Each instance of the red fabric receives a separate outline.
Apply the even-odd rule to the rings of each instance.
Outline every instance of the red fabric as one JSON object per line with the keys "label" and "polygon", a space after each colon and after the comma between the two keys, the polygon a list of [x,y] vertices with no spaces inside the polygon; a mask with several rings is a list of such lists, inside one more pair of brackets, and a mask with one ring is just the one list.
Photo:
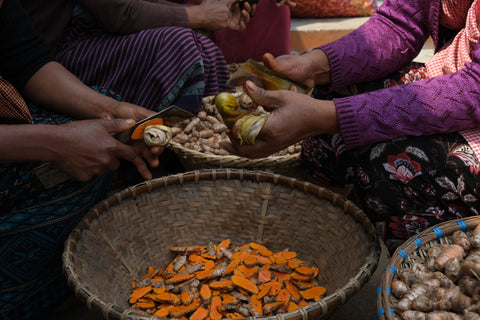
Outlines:
{"label": "red fabric", "polygon": [[264,53],[268,52],[276,56],[286,54],[290,54],[290,8],[286,6],[277,7],[273,0],[261,0],[257,5],[255,14],[250,21],[245,31],[240,32],[229,30],[222,30],[213,34],[212,39],[222,51],[228,64],[245,62],[249,58],[259,61],[261,61]]}
{"label": "red fabric", "polygon": [[[25,123],[31,123],[32,121],[31,115],[25,102],[18,91],[8,82],[0,76],[0,123],[6,124]],[[2,0],[0,0],[0,7],[2,3]]]}

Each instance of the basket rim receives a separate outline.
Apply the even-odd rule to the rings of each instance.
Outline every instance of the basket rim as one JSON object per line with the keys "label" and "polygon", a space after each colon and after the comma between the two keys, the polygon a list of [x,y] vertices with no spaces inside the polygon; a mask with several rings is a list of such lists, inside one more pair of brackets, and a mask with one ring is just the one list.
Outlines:
{"label": "basket rim", "polygon": [[[123,309],[105,301],[100,297],[94,295],[90,290],[80,283],[78,275],[73,264],[77,242],[81,237],[83,231],[104,211],[126,199],[135,198],[139,193],[150,192],[158,188],[165,188],[171,185],[189,183],[198,183],[202,180],[232,180],[266,182],[283,185],[307,193],[311,193],[323,199],[329,200],[335,205],[341,208],[361,224],[369,239],[370,250],[362,265],[354,276],[347,280],[343,286],[315,303],[292,312],[282,314],[281,319],[292,320],[308,319],[309,315],[320,316],[334,311],[356,293],[370,279],[377,268],[381,250],[378,236],[373,225],[363,211],[351,201],[339,194],[323,187],[298,179],[260,170],[248,170],[228,168],[224,169],[202,169],[166,176],[143,182],[127,188],[114,194],[98,204],[87,213],[82,220],[72,232],[65,243],[65,248],[62,256],[64,272],[77,297],[84,301],[89,309],[102,312],[105,318],[110,319],[160,319],[155,316],[145,316],[128,309]],[[256,318],[263,320],[278,320],[278,316]]]}
{"label": "basket rim", "polygon": [[300,152],[295,153],[281,156],[270,156],[262,158],[254,159],[247,158],[234,155],[223,155],[208,154],[191,149],[185,147],[179,143],[172,140],[167,146],[175,151],[179,151],[189,155],[189,157],[203,158],[204,159],[211,160],[226,159],[234,161],[240,161],[252,164],[262,164],[273,162],[278,163],[279,159],[284,162],[289,162],[293,160],[298,160]]}
{"label": "basket rim", "polygon": [[415,236],[410,238],[397,248],[383,270],[379,287],[377,289],[377,319],[383,319],[394,320],[394,312],[391,307],[390,299],[391,291],[390,285],[395,277],[399,266],[405,261],[410,254],[422,249],[427,244],[433,241],[437,241],[452,234],[458,230],[464,231],[473,229],[480,224],[480,216],[472,216],[464,218],[445,221],[430,227],[424,230]]}

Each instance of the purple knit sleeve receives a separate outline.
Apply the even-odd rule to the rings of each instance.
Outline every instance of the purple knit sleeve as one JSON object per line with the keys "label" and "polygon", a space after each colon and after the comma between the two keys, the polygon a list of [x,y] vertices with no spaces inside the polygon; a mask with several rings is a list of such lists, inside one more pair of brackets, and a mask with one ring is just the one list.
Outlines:
{"label": "purple knit sleeve", "polygon": [[380,90],[373,92],[334,100],[336,107],[342,134],[348,148],[353,148],[372,143],[410,135],[414,136],[453,132],[480,127],[480,44],[477,45],[473,53],[472,62],[466,64],[464,68],[454,73]]}
{"label": "purple knit sleeve", "polygon": [[331,69],[332,89],[355,83],[376,79],[383,77],[405,65],[418,55],[429,35],[428,22],[436,12],[429,9],[432,2],[436,3],[436,9],[438,17],[438,0],[407,1],[397,0],[386,0],[383,5],[379,7],[376,13],[361,26],[357,29],[336,41],[317,48],[325,51],[330,63]]}

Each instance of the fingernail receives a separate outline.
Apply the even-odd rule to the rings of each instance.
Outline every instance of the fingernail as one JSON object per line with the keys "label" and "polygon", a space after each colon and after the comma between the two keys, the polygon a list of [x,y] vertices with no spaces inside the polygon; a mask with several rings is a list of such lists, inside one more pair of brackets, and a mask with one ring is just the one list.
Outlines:
{"label": "fingernail", "polygon": [[131,126],[131,125],[135,124],[135,120],[131,119],[127,119],[127,121],[126,119],[127,125]]}
{"label": "fingernail", "polygon": [[248,80],[246,84],[248,88],[248,89],[253,90],[251,91],[255,90],[255,86],[253,82],[249,81]]}

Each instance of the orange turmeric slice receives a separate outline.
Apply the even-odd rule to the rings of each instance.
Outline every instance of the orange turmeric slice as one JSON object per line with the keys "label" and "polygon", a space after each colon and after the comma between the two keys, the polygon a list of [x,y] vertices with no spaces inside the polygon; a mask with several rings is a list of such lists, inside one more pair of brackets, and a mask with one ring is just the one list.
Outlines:
{"label": "orange turmeric slice", "polygon": [[196,310],[195,310],[189,318],[189,320],[203,320],[207,318],[209,314],[209,310],[207,309],[202,306],[201,306]]}
{"label": "orange turmeric slice", "polygon": [[216,281],[209,283],[209,287],[212,289],[222,291],[232,291],[234,283],[233,280],[218,280],[220,281]]}
{"label": "orange turmeric slice", "polygon": [[266,304],[263,307],[263,313],[265,314],[269,314],[275,311],[281,307],[283,306],[283,302],[274,302]]}
{"label": "orange turmeric slice", "polygon": [[272,277],[272,272],[269,270],[261,269],[258,273],[257,280],[262,283],[266,282],[271,281]]}
{"label": "orange turmeric slice", "polygon": [[310,288],[300,292],[301,296],[306,300],[313,300],[317,301],[326,291],[326,288],[320,286],[317,286]]}
{"label": "orange turmeric slice", "polygon": [[291,312],[297,310],[299,307],[295,302],[291,301],[288,303],[287,312]]}
{"label": "orange turmeric slice", "polygon": [[154,315],[160,317],[160,318],[164,318],[168,316],[169,316],[171,308],[172,310],[174,306],[173,305],[169,305],[157,309],[157,311],[155,311]]}
{"label": "orange turmeric slice", "polygon": [[166,284],[175,284],[179,283],[184,282],[191,279],[195,277],[195,275],[193,274],[175,274],[175,275],[168,277],[165,281]]}
{"label": "orange turmeric slice", "polygon": [[308,277],[312,277],[314,275],[315,271],[313,267],[304,266],[300,266],[296,268],[295,267],[295,271],[300,274]]}
{"label": "orange turmeric slice", "polygon": [[200,301],[198,300],[195,301],[188,305],[183,305],[176,307],[171,310],[170,315],[173,317],[180,317],[190,313],[196,310],[200,305]]}
{"label": "orange turmeric slice", "polygon": [[219,320],[223,318],[223,316],[219,311],[219,307],[222,303],[221,298],[218,296],[214,296],[210,305],[210,310],[209,315],[211,320]]}
{"label": "orange turmeric slice", "polygon": [[137,302],[137,300],[141,298],[147,294],[151,291],[152,291],[152,287],[150,284],[149,286],[141,287],[143,288],[134,289],[131,295],[129,300],[132,304],[136,302]]}
{"label": "orange turmeric slice", "polygon": [[164,123],[163,119],[159,118],[155,118],[145,122],[135,128],[136,129],[132,132],[131,137],[132,140],[138,140],[143,139],[143,134],[146,127],[150,125],[163,125]]}
{"label": "orange turmeric slice", "polygon": [[171,304],[172,305],[177,305],[181,304],[181,300],[178,297],[178,296],[172,293],[168,292],[162,292],[164,293],[160,293],[149,296],[153,299],[152,300],[159,302],[167,302]]}
{"label": "orange turmeric slice", "polygon": [[268,294],[269,295],[273,296],[277,296],[280,291],[283,287],[283,283],[279,281],[272,281],[271,283],[270,290]]}
{"label": "orange turmeric slice", "polygon": [[209,286],[206,284],[202,284],[199,292],[200,296],[204,301],[205,302],[209,303],[212,296],[212,293]]}
{"label": "orange turmeric slice", "polygon": [[276,298],[278,302],[279,301],[280,301],[284,303],[284,306],[288,306],[288,302],[290,301],[291,295],[287,289],[286,288],[282,288],[278,293]]}
{"label": "orange turmeric slice", "polygon": [[251,299],[250,300],[251,304],[254,309],[256,313],[254,316],[256,317],[260,317],[263,316],[263,307],[262,300],[257,296],[259,295],[252,295]]}
{"label": "orange turmeric slice", "polygon": [[301,298],[300,294],[298,290],[295,285],[290,282],[291,281],[286,281],[285,284],[286,289],[287,289],[290,294],[291,298],[294,302],[298,302]]}
{"label": "orange turmeric slice", "polygon": [[232,276],[231,279],[233,280],[231,280],[235,285],[251,294],[257,294],[258,292],[258,287],[251,281],[245,278],[237,276]]}

